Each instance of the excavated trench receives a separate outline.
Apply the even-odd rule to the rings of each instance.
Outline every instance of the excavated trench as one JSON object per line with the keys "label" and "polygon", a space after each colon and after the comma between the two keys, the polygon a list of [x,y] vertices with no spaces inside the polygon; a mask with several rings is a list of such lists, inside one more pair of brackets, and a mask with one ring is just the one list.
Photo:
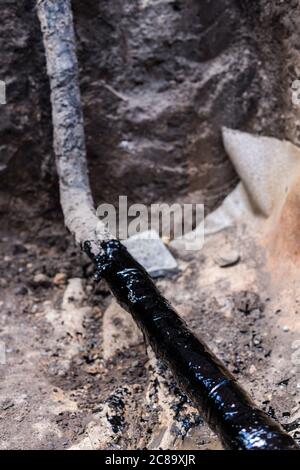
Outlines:
{"label": "excavated trench", "polygon": [[[219,444],[204,424],[201,415],[178,389],[172,376],[146,351],[135,327],[117,307],[111,306],[109,293],[104,285],[96,286],[91,280],[91,265],[80,257],[65,234],[62,222],[55,222],[59,209],[52,154],[49,95],[40,35],[32,2],[10,2],[2,9],[6,20],[1,27],[4,54],[0,58],[0,74],[8,83],[8,104],[1,108],[0,123],[1,145],[1,185],[0,208],[4,220],[1,237],[3,249],[1,287],[1,340],[6,350],[6,368],[0,367],[4,385],[1,390],[1,414],[6,424],[1,431],[1,448],[137,448],[145,446],[149,448],[216,448]],[[92,2],[86,7],[75,1],[74,6],[89,161],[93,191],[97,201],[115,202],[119,194],[126,194],[133,203],[204,201],[208,212],[222,201],[237,179],[223,148],[220,131],[222,125],[297,141],[296,111],[289,101],[289,87],[297,72],[294,30],[295,14],[279,3],[263,1],[255,9],[245,1],[204,2],[146,1],[138,2]],[[209,261],[209,255],[200,255],[180,261],[181,272],[173,285],[171,280],[159,280],[158,284],[183,310],[183,315],[194,331],[205,331],[206,339],[247,388],[255,392],[255,399],[270,415],[276,411],[297,439],[297,377],[284,375],[288,351],[283,349],[277,367],[271,365],[270,380],[264,376],[275,338],[266,336],[273,313],[264,316],[259,303],[246,311],[244,322],[236,315],[237,295],[253,295],[253,285],[237,291],[227,286],[230,306],[223,311],[211,278],[203,286],[210,300],[195,292],[203,282],[199,275],[200,266]],[[70,291],[74,279],[80,279],[81,286]],[[75,310],[79,317],[75,327],[70,319]],[[115,321],[108,318],[109,308]],[[275,339],[283,345],[283,336]]]}

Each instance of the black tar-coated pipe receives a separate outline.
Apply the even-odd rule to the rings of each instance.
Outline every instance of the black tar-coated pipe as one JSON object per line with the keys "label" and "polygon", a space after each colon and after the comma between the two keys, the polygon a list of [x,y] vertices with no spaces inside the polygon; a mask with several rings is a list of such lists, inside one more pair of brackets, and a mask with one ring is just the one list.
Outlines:
{"label": "black tar-coated pipe", "polygon": [[202,341],[195,336],[164,297],[160,293],[144,268],[130,255],[125,247],[117,239],[102,243],[103,252],[98,256],[92,256],[87,242],[84,248],[95,264],[97,275],[105,279],[120,305],[130,313],[146,337],[157,356],[167,364],[184,392],[200,410],[208,424],[219,436],[225,448],[245,450],[257,449],[272,450],[295,450],[299,448],[291,436],[286,433],[279,424],[256,406],[248,395],[238,384],[234,377]]}

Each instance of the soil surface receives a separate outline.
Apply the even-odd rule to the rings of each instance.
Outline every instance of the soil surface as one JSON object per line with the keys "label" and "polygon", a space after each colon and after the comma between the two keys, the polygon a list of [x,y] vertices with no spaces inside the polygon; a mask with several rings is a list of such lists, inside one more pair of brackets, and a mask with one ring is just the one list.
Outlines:
{"label": "soil surface", "polygon": [[[1,230],[1,322],[0,329],[1,361],[0,412],[1,426],[0,435],[1,449],[101,449],[147,449],[220,449],[220,443],[203,421],[201,415],[180,391],[163,364],[157,362],[128,314],[115,304],[104,283],[94,284],[92,266],[79,252],[59,221],[38,226],[31,232],[13,228]],[[210,239],[204,249],[182,259],[178,258],[180,271],[176,277],[157,280],[158,286],[177,308],[193,330],[203,338],[253,396],[257,404],[285,425],[296,439],[300,437],[299,423],[300,413],[299,389],[300,385],[299,375],[291,360],[297,353],[298,341],[285,313],[276,307],[276,299],[267,295],[263,278],[256,277],[264,255],[245,234],[236,236],[233,248],[241,254],[234,264],[225,268],[220,266],[216,246],[221,257],[223,248],[232,242],[232,234],[228,230]],[[290,311],[290,321],[298,312]]]}

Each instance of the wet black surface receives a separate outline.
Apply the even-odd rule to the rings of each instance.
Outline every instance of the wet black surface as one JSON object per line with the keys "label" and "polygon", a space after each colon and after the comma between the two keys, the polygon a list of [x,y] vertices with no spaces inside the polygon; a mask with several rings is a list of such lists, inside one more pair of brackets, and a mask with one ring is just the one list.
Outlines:
{"label": "wet black surface", "polygon": [[219,436],[225,448],[232,449],[262,449],[271,450],[298,449],[297,445],[278,423],[264,412],[258,409],[246,392],[241,388],[231,374],[202,341],[195,336],[164,297],[160,293],[143,267],[136,262],[121,243],[115,240],[102,243],[103,253],[95,257],[89,252],[89,244],[85,244],[85,250],[95,263],[97,277],[105,279],[114,295],[123,308],[130,312],[134,319],[141,329],[158,357],[162,359],[170,368],[183,390],[201,411],[207,422]]}

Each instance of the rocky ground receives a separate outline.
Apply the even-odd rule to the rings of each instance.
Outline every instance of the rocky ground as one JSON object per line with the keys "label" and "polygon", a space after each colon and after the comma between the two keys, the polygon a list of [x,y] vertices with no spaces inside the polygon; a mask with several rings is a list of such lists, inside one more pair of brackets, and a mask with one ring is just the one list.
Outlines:
{"label": "rocky ground", "polygon": [[[128,314],[115,304],[103,282],[95,285],[89,261],[82,257],[58,221],[36,227],[32,233],[11,229],[1,229],[1,309],[0,342],[2,350],[0,370],[1,377],[0,394],[0,445],[2,449],[92,449],[103,448],[126,449],[149,448],[211,449],[220,448],[219,441],[203,422],[200,412],[193,408],[162,364],[157,362]],[[213,237],[202,251],[182,259],[177,255],[180,271],[174,278],[157,279],[158,286],[173,303],[192,329],[206,341],[253,396],[260,406],[283,423],[295,438],[299,438],[300,384],[299,375],[291,357],[297,353],[299,342],[288,319],[264,288],[264,281],[257,276],[259,262],[253,259],[255,247],[243,237],[237,237],[233,247],[240,254],[231,267],[221,267],[225,260],[221,256],[231,239],[230,230]],[[290,321],[298,312],[292,311]]]}

